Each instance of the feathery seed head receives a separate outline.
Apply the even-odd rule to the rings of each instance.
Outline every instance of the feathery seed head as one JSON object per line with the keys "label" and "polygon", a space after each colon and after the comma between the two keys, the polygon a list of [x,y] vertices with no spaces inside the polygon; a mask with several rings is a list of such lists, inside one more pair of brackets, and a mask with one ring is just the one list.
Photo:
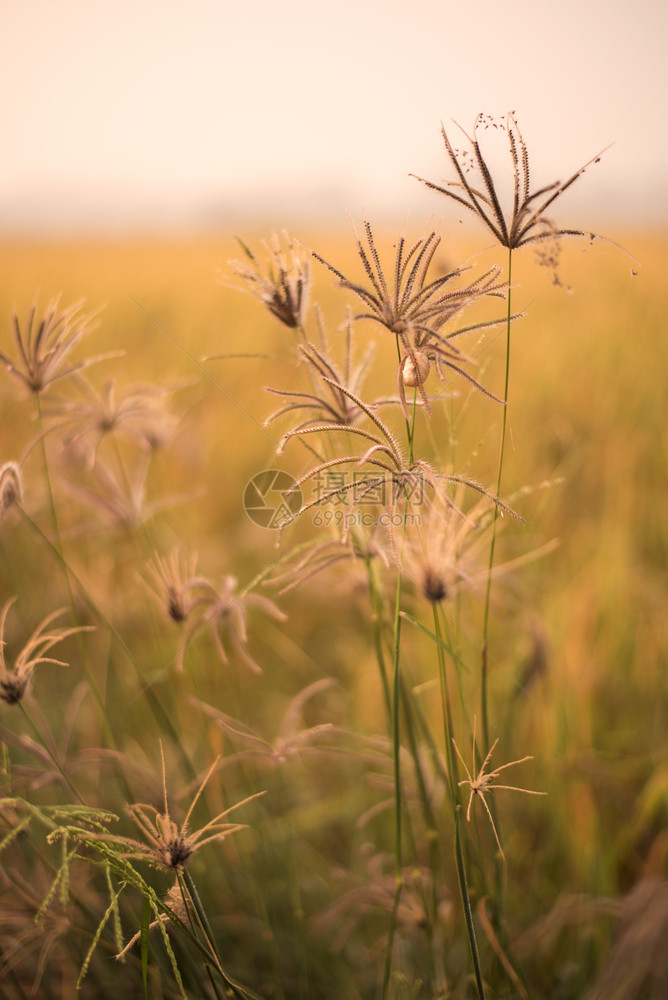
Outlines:
{"label": "feathery seed head", "polygon": [[501,858],[505,861],[505,858],[495,823],[485,797],[485,793],[497,790],[507,790],[518,791],[528,795],[542,796],[548,793],[499,784],[496,780],[501,773],[508,768],[533,759],[533,756],[529,755],[502,765],[490,772],[486,770],[498,741],[498,737],[494,742],[488,752],[475,778],[476,760],[476,720],[474,716],[472,745],[472,768],[470,772],[454,739],[452,741],[454,748],[467,775],[466,779],[459,781],[458,785],[468,784],[470,789],[466,815],[467,822],[470,822],[471,811],[474,797],[480,798],[489,818]]}
{"label": "feathery seed head", "polygon": [[197,554],[185,557],[175,548],[166,558],[156,554],[146,568],[156,586],[159,597],[164,600],[168,616],[179,624],[187,619],[194,606],[211,594],[211,586],[205,578],[196,576]]}
{"label": "feathery seed head", "polygon": [[176,417],[166,409],[164,397],[173,391],[171,387],[139,386],[126,387],[117,391],[114,379],[108,380],[100,392],[85,379],[81,377],[76,380],[84,392],[84,397],[77,399],[56,399],[52,401],[48,412],[56,417],[62,426],[71,425],[74,429],[63,439],[66,446],[91,441],[87,464],[92,467],[95,463],[100,445],[105,436],[114,433],[122,433],[136,441],[144,451],[154,451],[160,449],[166,442],[170,432],[176,424]]}
{"label": "feathery seed head", "polygon": [[148,842],[144,843],[130,838],[113,838],[128,847],[128,857],[146,861],[158,867],[180,872],[197,850],[207,843],[221,839],[246,827],[242,825],[223,821],[229,813],[262,794],[257,792],[225,810],[207,822],[198,830],[189,832],[189,824],[192,813],[218,763],[218,758],[212,764],[199,786],[183,822],[180,827],[171,819],[167,794],[165,758],[161,742],[162,788],[164,804],[164,813],[160,813],[155,807],[139,803],[128,805],[128,810]]}
{"label": "feathery seed head", "polygon": [[422,591],[425,597],[432,603],[439,603],[446,600],[448,596],[448,587],[445,578],[445,574],[437,568],[426,564],[423,568],[422,578],[420,582]]}
{"label": "feathery seed head", "polygon": [[82,314],[82,301],[77,302],[64,309],[59,309],[59,298],[49,303],[41,320],[35,329],[36,302],[31,306],[23,332],[16,311],[13,316],[14,336],[19,356],[18,362],[13,362],[4,352],[0,351],[0,359],[9,373],[17,378],[31,392],[38,395],[56,381],[86,367],[97,360],[100,356],[76,363],[68,362],[68,355],[85,334],[92,329],[93,321],[99,310],[89,315]]}
{"label": "feathery seed head", "polygon": [[92,630],[92,626],[85,626],[50,628],[52,622],[67,610],[62,608],[45,617],[29,638],[17,656],[12,667],[7,664],[5,654],[5,627],[8,613],[16,598],[10,598],[5,604],[0,612],[0,699],[9,704],[15,704],[22,700],[35,667],[41,663],[49,663],[66,666],[65,662],[43,655],[55,645],[70,635],[80,632]]}
{"label": "feathery seed head", "polygon": [[195,577],[183,583],[183,593],[191,611],[197,606],[197,613],[190,614],[184,630],[176,663],[177,669],[183,672],[185,655],[190,644],[205,631],[209,631],[220,659],[225,665],[229,662],[223,636],[227,639],[238,658],[254,673],[262,673],[262,669],[248,651],[248,613],[250,608],[257,608],[267,617],[279,622],[285,621],[286,617],[272,600],[248,590],[248,588],[236,593],[237,581],[234,576],[225,576],[222,587],[218,588],[205,577]]}
{"label": "feathery seed head", "polygon": [[[469,362],[454,345],[453,338],[467,331],[444,332],[446,325],[472,304],[487,295],[504,296],[504,286],[498,281],[499,269],[493,268],[469,284],[457,284],[463,273],[460,269],[442,272],[438,277],[430,277],[429,272],[441,239],[433,232],[409,246],[403,236],[397,242],[391,276],[386,275],[370,223],[365,221],[366,245],[358,238],[358,251],[368,282],[367,286],[352,282],[317,253],[312,254],[338,278],[342,287],[354,293],[368,310],[354,317],[379,323],[395,336],[403,355],[411,360],[415,382],[406,382],[404,378],[405,359],[400,364],[398,374],[399,398],[404,414],[408,419],[404,390],[405,384],[416,387],[426,411],[430,412],[429,402],[419,377],[420,363],[416,356],[418,352],[434,363],[440,375],[444,366],[461,375],[486,394],[491,395],[462,367]],[[474,329],[497,325],[494,321],[475,325]]]}
{"label": "feathery seed head", "polygon": [[242,290],[249,292],[262,302],[279,321],[289,328],[302,328],[307,310],[310,281],[310,269],[308,260],[299,253],[293,241],[284,233],[286,248],[282,247],[279,237],[275,233],[270,244],[263,244],[268,256],[268,263],[264,268],[247,245],[237,236],[237,241],[250,263],[231,261],[235,275],[242,281]]}
{"label": "feathery seed head", "polygon": [[[472,137],[464,133],[470,148],[461,150],[453,147],[443,125],[442,134],[447,153],[459,180],[439,185],[412,174],[429,188],[445,195],[477,216],[493,235],[499,244],[510,249],[563,236],[580,236],[595,239],[596,235],[582,230],[557,228],[545,213],[562,194],[575,183],[591,164],[599,161],[601,154],[593,157],[564,182],[555,182],[531,192],[528,151],[514,113],[510,112],[504,121],[481,114],[476,118]],[[512,212],[502,207],[498,184],[495,180],[483,155],[478,137],[479,130],[491,128],[507,134],[513,173],[513,189]]]}

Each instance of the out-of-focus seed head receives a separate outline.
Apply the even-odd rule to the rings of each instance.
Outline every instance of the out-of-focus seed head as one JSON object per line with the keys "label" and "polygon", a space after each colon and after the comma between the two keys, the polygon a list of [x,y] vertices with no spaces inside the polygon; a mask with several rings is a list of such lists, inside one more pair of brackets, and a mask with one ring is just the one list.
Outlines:
{"label": "out-of-focus seed head", "polygon": [[422,591],[425,597],[432,603],[439,603],[447,599],[448,595],[448,586],[447,586],[444,573],[433,567],[426,565],[423,569],[423,573],[420,582]]}
{"label": "out-of-focus seed head", "polygon": [[3,518],[7,510],[21,502],[23,494],[22,483],[22,476],[20,468],[16,462],[7,462],[0,469],[0,520]]}

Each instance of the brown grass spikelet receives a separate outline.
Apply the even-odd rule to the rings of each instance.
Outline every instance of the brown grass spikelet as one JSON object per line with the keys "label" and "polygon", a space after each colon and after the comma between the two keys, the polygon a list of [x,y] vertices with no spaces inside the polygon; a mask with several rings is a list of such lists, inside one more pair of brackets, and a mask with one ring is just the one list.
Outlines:
{"label": "brown grass spikelet", "polygon": [[283,237],[284,247],[278,235],[274,234],[269,242],[263,244],[268,260],[264,266],[243,240],[237,237],[237,241],[249,263],[234,260],[230,262],[235,275],[241,282],[241,290],[249,292],[267,307],[270,313],[288,328],[303,328],[304,321],[308,305],[308,296],[310,285],[310,270],[308,258],[299,252],[294,241],[284,232]]}
{"label": "brown grass spikelet", "polygon": [[408,359],[416,375],[415,384],[425,409],[430,412],[429,402],[418,374],[423,363],[417,359],[421,354],[435,364],[440,374],[445,367],[465,378],[486,395],[497,399],[465,369],[470,362],[453,343],[454,338],[471,329],[480,329],[496,325],[499,321],[477,324],[470,328],[445,332],[446,325],[470,305],[487,295],[504,297],[503,285],[498,281],[500,270],[494,267],[468,284],[455,284],[466,269],[453,269],[430,279],[429,272],[441,240],[434,231],[408,246],[403,236],[397,241],[391,279],[386,275],[370,223],[365,220],[366,245],[357,237],[358,251],[369,285],[353,282],[317,253],[312,254],[339,279],[341,287],[355,293],[368,310],[355,316],[356,320],[365,319],[379,323],[396,336],[402,355],[398,375],[400,401],[406,417],[407,411],[404,393],[404,372]]}
{"label": "brown grass spikelet", "polygon": [[5,629],[8,612],[17,598],[10,598],[5,604],[0,612],[0,699],[8,704],[16,704],[22,700],[35,667],[42,663],[50,663],[62,666],[68,666],[65,662],[45,655],[52,647],[72,634],[92,630],[94,626],[80,626],[51,628],[52,623],[65,612],[66,608],[61,608],[45,617],[30,636],[16,657],[11,668],[7,663],[5,655]]}
{"label": "brown grass spikelet", "polygon": [[[532,759],[532,754],[504,764],[489,773],[485,771],[498,741],[498,737],[491,746],[475,778],[465,762],[454,739],[451,741],[468,778],[461,780],[458,785],[469,784],[470,792],[466,815],[467,822],[470,822],[471,811],[474,797],[480,798],[489,818],[501,858],[505,860],[504,854],[490,809],[485,799],[485,793],[496,790],[511,790],[533,795],[546,795],[546,792],[537,791],[511,786],[497,784],[493,782],[503,770]],[[474,716],[473,739],[473,762],[472,767],[474,773],[476,766],[476,720]]]}
{"label": "brown grass spikelet", "polygon": [[171,817],[167,793],[165,757],[161,741],[162,785],[164,813],[150,805],[140,803],[128,804],[128,811],[146,839],[146,844],[132,838],[112,837],[114,841],[129,848],[126,857],[150,863],[156,867],[178,872],[182,870],[196,851],[206,844],[223,839],[233,833],[245,828],[245,824],[238,824],[224,821],[228,814],[263,794],[263,792],[253,794],[223,811],[195,831],[190,831],[189,824],[193,811],[218,763],[218,759],[211,765],[200,784],[182,823],[178,826]]}
{"label": "brown grass spikelet", "polygon": [[262,669],[248,651],[248,610],[255,607],[266,616],[278,622],[287,621],[286,617],[271,599],[245,590],[235,593],[237,582],[235,577],[229,575],[224,578],[221,588],[217,588],[205,578],[196,578],[200,595],[192,607],[197,605],[198,613],[190,615],[190,620],[186,625],[176,662],[178,671],[183,671],[185,654],[191,642],[205,631],[210,631],[221,662],[226,664],[230,661],[223,641],[223,633],[227,637],[235,653],[254,674],[262,673]]}
{"label": "brown grass spikelet", "polygon": [[[461,129],[470,147],[462,150],[454,148],[443,125],[441,129],[446,152],[459,180],[440,185],[411,173],[429,188],[447,196],[477,216],[502,246],[513,249],[533,243],[565,236],[597,238],[596,234],[577,229],[564,229],[556,227],[546,213],[561,195],[572,186],[591,165],[598,162],[604,150],[588,161],[564,182],[556,181],[531,192],[528,150],[516,120],[514,111],[510,113],[500,121],[482,113],[477,116],[471,137]],[[491,126],[507,135],[513,174],[513,189],[512,212],[504,211],[499,194],[499,188],[482,153],[478,132]]]}
{"label": "brown grass spikelet", "polygon": [[42,317],[36,325],[37,302],[33,302],[23,329],[15,310],[13,317],[14,336],[19,359],[15,362],[1,350],[0,359],[9,373],[15,377],[31,392],[38,395],[55,382],[78,371],[99,360],[101,356],[74,363],[68,360],[72,350],[91,329],[100,310],[87,315],[82,312],[83,301],[76,302],[61,310],[58,296],[48,304]]}
{"label": "brown grass spikelet", "polygon": [[164,602],[168,616],[176,623],[185,622],[193,609],[201,600],[205,600],[210,584],[204,577],[196,576],[197,553],[185,557],[176,546],[168,555],[163,557],[156,553],[147,566],[147,571],[154,584],[157,595]]}

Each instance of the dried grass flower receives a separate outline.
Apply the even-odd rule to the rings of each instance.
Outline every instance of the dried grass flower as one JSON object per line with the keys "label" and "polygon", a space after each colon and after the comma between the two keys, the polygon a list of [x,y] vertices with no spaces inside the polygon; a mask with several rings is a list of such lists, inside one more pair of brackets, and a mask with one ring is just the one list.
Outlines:
{"label": "dried grass flower", "polygon": [[126,470],[98,460],[92,467],[85,452],[76,450],[74,445],[68,455],[85,473],[85,479],[77,480],[63,476],[67,490],[87,507],[100,513],[104,521],[116,528],[133,529],[144,523],[160,510],[177,505],[193,498],[194,493],[161,496],[148,500],[146,496],[146,484],[151,458],[151,453],[140,454],[131,469]]}
{"label": "dried grass flower", "polygon": [[289,328],[303,329],[307,307],[310,282],[310,270],[308,258],[298,250],[294,242],[284,233],[285,247],[275,233],[269,243],[262,243],[268,259],[264,267],[243,240],[237,237],[237,241],[249,263],[234,260],[230,262],[236,277],[241,280],[243,290],[249,292],[267,307],[271,314]]}
{"label": "dried grass flower", "polygon": [[[341,287],[353,292],[367,306],[367,311],[355,316],[355,320],[366,319],[380,324],[396,336],[402,352],[398,376],[400,396],[405,411],[403,391],[406,359],[410,358],[416,378],[415,383],[424,406],[429,410],[429,402],[423,388],[422,366],[417,354],[431,355],[440,367],[447,367],[464,377],[486,395],[494,397],[467,372],[464,366],[470,362],[453,343],[453,338],[466,331],[460,330],[445,334],[443,327],[467,307],[485,295],[504,296],[504,285],[498,281],[500,270],[494,267],[468,285],[457,286],[454,282],[462,276],[462,269],[456,269],[429,280],[429,270],[442,239],[434,232],[408,246],[404,237],[398,239],[391,280],[386,276],[370,223],[365,220],[366,248],[361,239],[357,238],[358,251],[369,285],[365,286],[352,281],[314,251],[314,257],[326,266],[340,281]],[[478,329],[495,324],[501,320],[476,325],[467,329]]]}
{"label": "dried grass flower", "polygon": [[[312,508],[329,502],[348,503],[352,508],[361,503],[379,505],[391,520],[396,504],[401,500],[408,500],[413,504],[422,502],[425,488],[435,488],[439,481],[448,478],[438,474],[426,460],[407,458],[389,426],[375,411],[375,405],[367,403],[343,385],[324,376],[324,381],[349,398],[368,419],[370,426],[345,425],[338,423],[307,423],[285,433],[276,452],[281,455],[289,439],[314,434],[344,433],[351,436],[351,440],[360,439],[364,449],[361,453],[337,457],[319,462],[296,481],[298,487],[313,479],[317,487],[315,498],[302,506],[295,518]],[[353,467],[352,477],[345,472],[345,466]],[[319,487],[324,476],[326,484],[323,490]]]}
{"label": "dried grass flower", "polygon": [[197,608],[186,624],[181,645],[176,662],[178,670],[183,671],[185,654],[192,641],[205,631],[210,631],[220,659],[225,665],[229,662],[223,639],[223,634],[227,637],[234,652],[254,673],[261,673],[262,669],[248,652],[248,611],[254,607],[271,619],[280,622],[287,621],[286,617],[271,599],[246,590],[235,593],[237,582],[234,576],[226,576],[219,590],[207,578],[197,578],[196,585],[200,592],[191,609]]}
{"label": "dried grass flower", "polygon": [[85,379],[79,378],[78,383],[84,391],[84,399],[53,399],[45,414],[53,415],[60,426],[74,425],[74,429],[64,439],[65,446],[77,445],[83,441],[90,442],[88,463],[91,467],[95,462],[99,446],[106,435],[116,432],[125,434],[147,451],[157,450],[165,445],[170,432],[176,424],[176,418],[164,406],[165,396],[173,390],[156,386],[131,386],[117,391],[115,380],[110,378],[100,392]]}
{"label": "dried grass flower", "polygon": [[31,392],[38,395],[58,380],[81,370],[103,356],[98,356],[74,363],[69,360],[70,353],[83,337],[92,329],[99,310],[87,315],[82,312],[83,301],[76,302],[64,309],[59,308],[59,296],[49,303],[39,323],[35,322],[37,307],[36,302],[31,305],[23,332],[16,311],[13,315],[14,336],[18,352],[18,359],[15,363],[7,354],[0,350],[0,361],[5,365],[8,372],[15,377]]}
{"label": "dried grass flower", "polygon": [[495,784],[495,780],[505,769],[534,758],[530,755],[502,765],[491,772],[485,772],[498,741],[498,737],[494,742],[488,752],[475,778],[473,777],[476,767],[476,720],[474,716],[474,722],[472,744],[472,771],[469,770],[454,740],[452,742],[460,761],[466,772],[467,778],[460,781],[458,785],[469,784],[470,792],[466,814],[467,822],[470,822],[471,810],[474,797],[480,798],[486,811],[491,824],[501,857],[505,858],[494,821],[485,797],[485,793],[497,790],[512,790],[532,795],[544,795],[548,793],[510,786]]}
{"label": "dried grass flower", "polygon": [[[353,319],[348,315],[345,324],[345,345],[343,365],[338,365],[332,357],[324,330],[320,322],[321,345],[317,346],[310,342],[299,346],[299,355],[308,367],[313,387],[313,392],[301,392],[265,387],[266,391],[283,397],[284,405],[265,420],[265,426],[288,413],[312,414],[297,427],[305,427],[317,422],[330,421],[346,426],[357,422],[363,415],[362,411],[346,392],[337,387],[341,385],[354,394],[358,394],[365,375],[371,363],[374,351],[372,343],[359,364],[353,364]],[[323,387],[318,390],[319,382]]]}
{"label": "dried grass flower", "polygon": [[[391,563],[379,537],[380,533],[378,523],[369,529],[355,523],[355,532],[350,532],[345,523],[345,517],[341,517],[341,529],[336,537],[326,537],[320,540],[311,540],[291,550],[286,558],[276,562],[276,571],[271,573],[266,583],[271,586],[279,586],[278,596],[282,596],[338,563],[344,562],[353,567],[379,558],[387,568]],[[333,515],[331,524],[337,524],[337,519]],[[351,584],[349,579],[346,589],[350,590]],[[365,583],[369,580],[365,573],[364,577]]]}
{"label": "dried grass flower", "polygon": [[234,742],[243,745],[247,748],[222,761],[221,767],[236,760],[248,758],[265,759],[272,765],[280,765],[310,749],[323,751],[322,747],[315,746],[323,735],[330,736],[337,732],[332,723],[324,723],[309,727],[300,728],[303,710],[306,703],[318,693],[331,688],[336,682],[331,678],[323,678],[306,686],[291,700],[282,716],[277,735],[271,743],[258,733],[240,721],[198,700],[195,703],[224,730]]}
{"label": "dried grass flower", "polygon": [[[442,133],[446,151],[458,177],[457,181],[448,182],[443,186],[413,175],[429,188],[445,195],[464,207],[479,218],[502,246],[512,249],[565,236],[597,238],[595,234],[576,229],[563,229],[556,226],[546,213],[560,196],[577,181],[590,165],[599,161],[601,153],[589,160],[564,182],[557,181],[531,192],[528,151],[514,114],[510,112],[504,120],[483,114],[477,116],[471,137],[462,130],[470,148],[454,149],[443,125]],[[491,128],[507,135],[513,173],[513,195],[511,212],[504,211],[496,182],[483,155],[477,133]]]}
{"label": "dried grass flower", "polygon": [[229,814],[264,793],[260,792],[249,796],[218,814],[194,832],[189,829],[190,820],[195,807],[219,760],[214,761],[201,782],[184,819],[180,826],[175,823],[170,814],[167,792],[164,750],[161,742],[162,782],[164,813],[150,805],[138,803],[128,805],[128,810],[147,841],[143,843],[131,838],[111,837],[114,841],[129,848],[125,856],[132,860],[146,861],[156,867],[180,872],[197,850],[209,843],[222,840],[233,833],[245,828],[244,824],[229,823],[225,819]]}
{"label": "dried grass flower", "polygon": [[184,622],[197,604],[207,600],[211,585],[207,579],[196,575],[197,553],[185,557],[176,546],[166,557],[155,554],[152,561],[147,566],[148,573],[155,585],[155,592],[164,603],[169,617],[176,623]]}
{"label": "dried grass flower", "polygon": [[51,628],[52,623],[68,609],[62,608],[46,616],[30,636],[16,657],[12,666],[8,665],[5,654],[6,641],[5,636],[5,628],[8,613],[16,598],[12,597],[7,601],[0,612],[0,699],[8,704],[16,704],[22,700],[35,667],[42,663],[49,663],[67,667],[66,662],[45,655],[52,647],[72,634],[92,630],[94,626],[80,626]]}
{"label": "dried grass flower", "polygon": [[471,482],[457,484],[453,497],[443,488],[438,489],[429,503],[423,505],[420,518],[409,524],[398,541],[395,532],[390,530],[390,548],[396,564],[430,603],[437,604],[451,600],[459,590],[475,587],[478,579],[486,573],[489,536],[488,529],[492,523],[494,498],[486,493],[471,507],[464,509],[464,491],[466,487],[482,489]]}
{"label": "dried grass flower", "polygon": [[414,940],[420,936],[429,918],[426,900],[438,897],[439,917],[448,921],[452,906],[449,893],[434,885],[435,873],[428,868],[416,865],[407,866],[401,871],[402,891],[397,902],[397,877],[396,862],[392,854],[378,850],[373,843],[364,843],[360,849],[360,860],[364,865],[364,872],[360,873],[341,868],[335,869],[334,873],[340,886],[336,901],[317,917],[314,923],[315,932],[325,932],[336,926],[337,932],[331,946],[333,951],[338,952],[342,950],[352,935],[367,916],[380,913],[391,914],[406,936]]}

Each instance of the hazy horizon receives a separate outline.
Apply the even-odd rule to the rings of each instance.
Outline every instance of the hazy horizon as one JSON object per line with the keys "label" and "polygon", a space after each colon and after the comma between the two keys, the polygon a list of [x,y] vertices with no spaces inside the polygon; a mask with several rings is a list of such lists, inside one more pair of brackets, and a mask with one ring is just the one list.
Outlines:
{"label": "hazy horizon", "polygon": [[606,146],[602,160],[565,196],[557,214],[561,223],[589,228],[601,224],[649,226],[668,224],[668,137],[658,114],[668,87],[663,49],[668,32],[668,7],[658,0],[638,0],[631,15],[622,0],[565,0],[558,9],[518,0],[501,5],[481,0],[473,24],[469,10],[429,0],[413,12],[397,0],[342,0],[337,5],[259,0],[242,5],[224,0],[194,0],[187,9],[175,0],[92,4],[79,0],[27,0],[0,13],[0,78],[5,99],[0,108],[5,155],[0,161],[0,234],[20,236],[205,231],[245,222],[273,227],[305,221],[345,222],[346,215],[390,219],[454,218],[451,206],[408,176],[411,171],[438,182],[451,175],[440,135],[441,121],[454,130],[453,119],[469,132],[479,111],[500,115],[515,109],[530,152],[535,186],[565,178]]}

